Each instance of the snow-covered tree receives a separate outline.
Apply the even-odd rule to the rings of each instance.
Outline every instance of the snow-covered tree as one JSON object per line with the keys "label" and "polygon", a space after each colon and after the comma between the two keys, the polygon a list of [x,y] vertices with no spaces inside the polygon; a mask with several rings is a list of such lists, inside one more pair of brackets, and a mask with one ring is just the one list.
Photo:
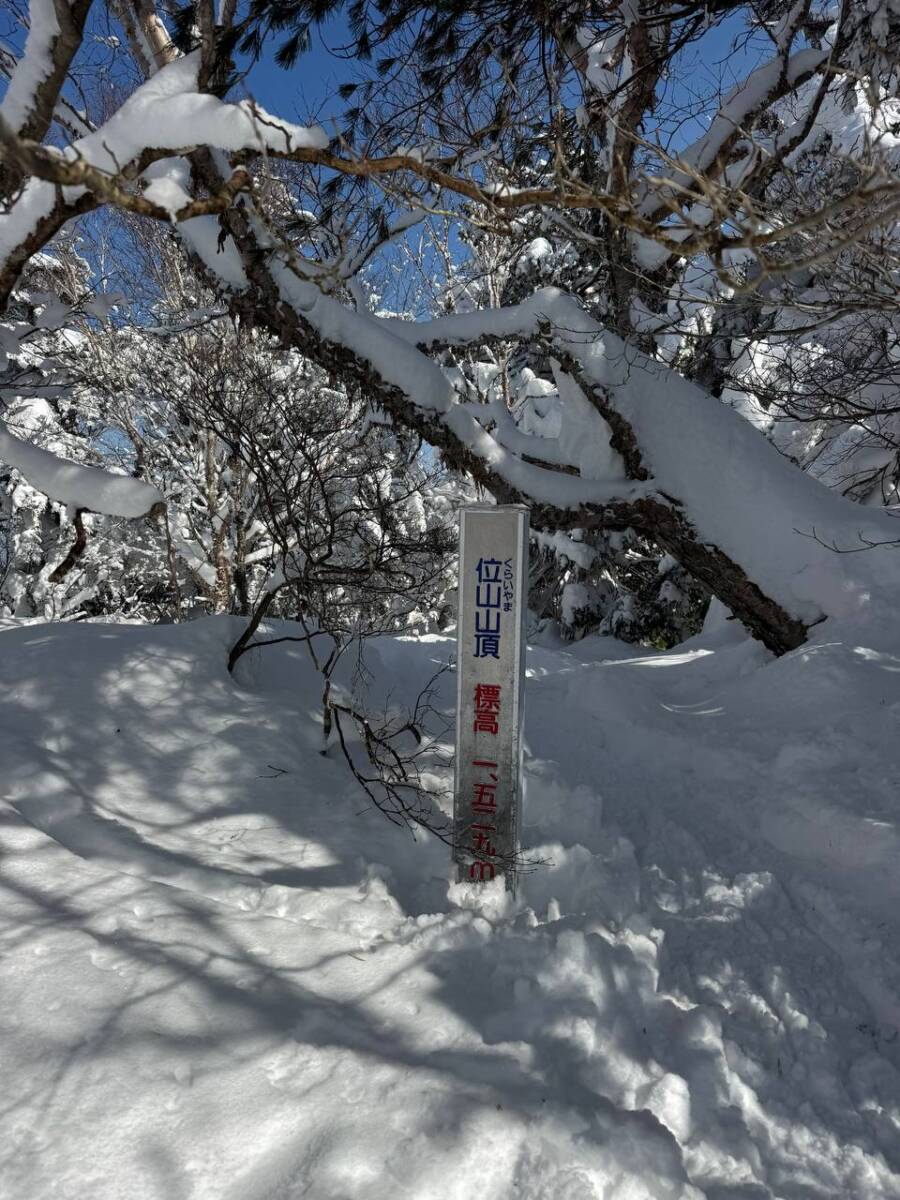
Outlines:
{"label": "snow-covered tree", "polygon": [[157,491],[128,477],[103,474],[104,457],[77,402],[73,364],[85,340],[85,328],[108,310],[109,298],[92,293],[89,266],[71,243],[62,243],[55,253],[34,256],[11,299],[2,328],[6,364],[0,381],[0,401],[4,406],[4,465],[0,470],[0,497],[6,565],[0,596],[2,610],[21,616],[68,617],[108,611],[128,612],[151,559],[145,552],[154,535],[148,523],[96,514],[118,509],[117,489],[154,502],[162,499]]}
{"label": "snow-covered tree", "polygon": [[[809,625],[895,585],[888,555],[835,556],[827,546],[894,540],[890,518],[857,509],[796,469],[721,397],[748,320],[771,295],[892,228],[898,197],[894,152],[896,14],[847,4],[838,11],[804,2],[764,7],[639,4],[497,5],[487,29],[482,5],[355,5],[352,22],[360,62],[376,48],[383,86],[358,80],[343,139],[271,116],[250,101],[227,98],[235,46],[252,55],[271,40],[289,65],[302,47],[305,26],[337,6],[305,3],[216,8],[201,0],[175,24],[178,48],[150,5],[118,5],[121,39],[144,79],[111,114],[98,112],[62,153],[47,142],[82,35],[76,19],[62,32],[30,37],[10,83],[2,132],[10,206],[3,219],[0,291],[8,295],[28,258],[74,218],[106,206],[171,224],[233,315],[270,333],[418,437],[501,501],[527,501],[539,531],[630,532],[659,547],[777,652],[802,643]],[[575,279],[487,308],[415,322],[372,314],[358,272],[434,211],[507,237],[532,217],[572,246]],[[472,398],[447,355],[476,362],[479,348],[505,341],[555,361],[564,432],[529,428],[523,414]],[[695,105],[676,83],[725,17],[746,27],[742,74],[731,86],[711,86]],[[861,86],[867,95],[861,142],[822,141],[822,122],[847,109]],[[804,155],[824,154],[816,175],[829,189],[804,186]],[[380,205],[366,199],[376,185],[385,191]]]}
{"label": "snow-covered tree", "polygon": [[166,585],[170,613],[190,611],[305,614],[323,626],[371,630],[437,619],[446,587],[447,519],[438,471],[425,469],[418,439],[377,420],[362,399],[330,384],[322,370],[263,331],[231,320],[182,264],[177,287],[169,279],[148,322],[108,322],[87,330],[70,364],[81,418],[123,468],[152,480],[168,502],[165,531],[158,534],[156,587]]}

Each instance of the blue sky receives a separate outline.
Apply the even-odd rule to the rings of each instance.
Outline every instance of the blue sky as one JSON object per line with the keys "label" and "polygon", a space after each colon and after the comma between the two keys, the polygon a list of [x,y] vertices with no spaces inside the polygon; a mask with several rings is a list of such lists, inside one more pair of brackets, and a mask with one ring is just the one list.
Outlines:
{"label": "blue sky", "polygon": [[256,100],[265,108],[289,119],[305,120],[313,117],[321,122],[338,117],[344,107],[337,95],[338,85],[352,78],[353,62],[337,56],[349,39],[346,23],[342,14],[328,20],[312,32],[310,49],[301,55],[293,68],[286,70],[275,65],[272,51],[267,54],[251,68],[245,84]]}
{"label": "blue sky", "polygon": [[[289,71],[276,66],[273,55],[280,39],[274,37],[270,51],[250,68],[245,87],[266,109],[297,122],[318,121],[331,133],[345,105],[337,95],[338,84],[358,78],[358,66],[341,51],[351,38],[342,13],[312,30],[310,47]],[[740,18],[733,18],[713,29],[689,51],[670,85],[670,98],[677,103],[687,103],[699,94],[707,96],[706,113],[700,111],[678,126],[673,147],[681,148],[704,131],[718,82],[726,90],[750,70],[762,52],[772,52],[759,41],[734,48],[744,28]],[[109,27],[106,4],[95,4],[83,55],[89,65],[84,79],[100,93],[115,82],[122,63],[120,52],[111,51],[102,39],[119,30]],[[9,21],[9,10],[0,17],[0,40],[19,52],[25,37]],[[79,108],[77,93],[70,87],[66,91]],[[134,82],[122,79],[123,86],[132,87]],[[0,81],[0,97],[5,86]]]}
{"label": "blue sky", "polygon": [[[274,63],[275,38],[270,52],[252,66],[246,81],[247,90],[266,108],[288,119],[321,121],[331,131],[344,106],[337,94],[338,84],[355,78],[355,63],[340,54],[350,38],[344,15],[340,13],[312,30],[311,48],[301,55],[293,68],[285,71]],[[726,89],[748,72],[766,48],[758,38],[749,44],[734,48],[743,28],[741,17],[732,17],[712,30],[690,50],[681,70],[671,86],[671,96],[677,102],[686,102],[696,93],[710,94],[719,80]],[[90,19],[88,43],[82,54],[98,63],[113,57],[99,39],[109,32],[105,5],[96,4]],[[0,16],[0,41],[19,53],[25,36],[17,30],[8,11]],[[703,132],[704,122],[702,117],[689,120],[678,132],[678,141],[682,146]],[[5,81],[0,80],[0,99],[5,88]]]}
{"label": "blue sky", "polygon": [[[274,49],[253,66],[246,80],[247,89],[263,107],[289,119],[327,121],[339,116],[344,104],[337,96],[338,84],[354,79],[354,63],[339,55],[341,49],[350,39],[344,15],[340,13],[313,31],[311,49],[301,56],[291,70],[280,69],[274,62]],[[733,16],[713,28],[687,52],[682,72],[671,84],[672,99],[677,103],[686,103],[696,94],[714,94],[718,84],[726,91],[752,70],[760,58],[771,53],[771,46],[758,36],[745,43],[742,38],[746,26],[741,16]],[[706,123],[699,117],[688,121],[679,129],[678,140],[682,146],[700,135]]]}

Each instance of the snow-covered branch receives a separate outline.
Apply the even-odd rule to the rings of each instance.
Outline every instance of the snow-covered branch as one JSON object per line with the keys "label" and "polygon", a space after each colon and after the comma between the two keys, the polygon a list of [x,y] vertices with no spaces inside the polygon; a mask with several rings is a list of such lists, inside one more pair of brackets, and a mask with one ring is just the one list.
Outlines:
{"label": "snow-covered branch", "polygon": [[[834,568],[820,547],[799,536],[797,530],[827,523],[844,540],[858,536],[859,510],[795,470],[752,427],[714,398],[607,332],[570,297],[556,290],[543,290],[521,305],[449,316],[432,322],[382,321],[348,309],[290,271],[275,253],[266,268],[245,258],[256,314],[327,366],[355,379],[398,421],[412,427],[502,500],[531,503],[534,525],[546,528],[641,528],[708,585],[771,647],[782,650],[803,641],[806,626],[826,615],[864,605],[873,588],[895,587],[893,564],[873,561],[835,586]],[[539,466],[542,438],[534,438],[533,462],[513,454],[481,426],[424,349],[544,336],[561,358],[570,357],[588,385],[595,418],[630,467],[631,481],[597,481]],[[887,538],[890,518],[872,511],[865,526]]]}
{"label": "snow-covered branch", "polygon": [[[0,292],[8,296],[25,261],[74,216],[104,204],[176,225],[194,266],[249,325],[261,325],[436,448],[446,460],[502,500],[530,503],[534,525],[548,529],[639,529],[709,587],[775,650],[798,645],[809,624],[896,582],[882,560],[836,578],[818,543],[799,539],[798,528],[825,528],[836,542],[857,534],[858,512],[797,471],[734,411],[663,364],[678,359],[663,340],[680,263],[691,257],[713,304],[724,288],[819,264],[891,225],[900,207],[898,178],[875,151],[854,161],[833,192],[798,185],[792,171],[835,79],[844,66],[846,4],[829,34],[805,45],[809,5],[799,0],[766,25],[775,53],[719,102],[705,134],[677,155],[652,144],[648,121],[678,43],[674,17],[629,4],[611,41],[585,41],[581,72],[603,100],[585,128],[606,130],[596,145],[547,115],[563,103],[562,76],[548,79],[546,127],[536,141],[499,111],[492,132],[459,97],[463,136],[413,142],[389,122],[358,151],[349,135],[330,140],[321,129],[285,123],[249,101],[229,102],[216,91],[227,63],[218,61],[212,5],[197,9],[196,51],[179,57],[148,0],[132,12],[150,76],[102,125],[63,150],[44,144],[10,119],[0,129],[6,164],[24,182],[0,220]],[[578,298],[553,288],[519,289],[506,304],[498,289],[487,307],[432,322],[384,320],[346,302],[372,252],[438,212],[515,243],[528,222],[558,240],[560,226],[540,225],[543,212],[562,213],[571,243],[608,257],[577,275]],[[566,420],[555,439],[517,421],[508,395],[480,405],[461,392],[441,356],[452,346],[470,358],[476,347],[524,343],[539,347]],[[304,199],[318,197],[322,236],[308,235],[307,208],[296,206],[295,182]],[[874,542],[889,540],[882,513],[866,513],[864,535]],[[374,181],[389,199],[385,208],[368,202],[355,181]],[[356,246],[353,232],[368,223],[370,238]],[[796,112],[769,112],[790,97]]]}
{"label": "snow-covered branch", "polygon": [[677,160],[684,168],[659,182],[649,178],[644,185],[647,194],[637,202],[640,215],[656,221],[670,211],[672,199],[681,199],[682,190],[697,190],[697,179],[721,171],[730,147],[751,128],[750,118],[802,84],[828,63],[829,51],[806,48],[787,58],[780,53],[753,72],[729,93],[713,118],[709,128],[700,138],[678,153]]}
{"label": "snow-covered branch", "polygon": [[23,55],[12,69],[10,80],[2,105],[2,114],[11,129],[23,138],[41,141],[50,126],[70,64],[81,44],[84,25],[93,0],[31,0],[29,8],[30,24]]}
{"label": "snow-covered branch", "polygon": [[157,488],[140,480],[68,461],[48,451],[17,438],[0,421],[0,462],[14,468],[38,491],[71,508],[127,518],[144,517],[166,502]]}

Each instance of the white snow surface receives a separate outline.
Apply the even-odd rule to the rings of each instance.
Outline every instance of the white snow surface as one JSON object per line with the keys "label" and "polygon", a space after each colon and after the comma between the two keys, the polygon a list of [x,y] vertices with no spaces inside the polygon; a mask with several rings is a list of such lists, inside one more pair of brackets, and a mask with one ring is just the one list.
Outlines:
{"label": "white snow surface", "polygon": [[[339,761],[320,755],[316,683],[297,644],[257,650],[230,680],[223,661],[239,624],[226,617],[167,627],[6,621],[0,632],[0,945],[2,949],[0,1191],[6,1200],[460,1200],[476,1195],[523,1200],[895,1200],[900,1194],[900,803],[897,798],[900,641],[895,628],[830,624],[822,638],[775,662],[721,613],[701,638],[662,655],[591,637],[568,649],[547,636],[527,653],[525,841],[550,863],[524,876],[517,899],[449,884],[447,848],[428,836],[414,842],[365,807]],[[455,646],[435,635],[370,643],[371,701],[409,699]],[[449,710],[454,684],[447,676],[436,703]]]}
{"label": "white snow surface", "polygon": [[136,518],[146,515],[157,503],[165,503],[163,496],[156,487],[141,480],[73,462],[16,437],[0,421],[0,461],[14,468],[38,491],[57,501],[78,509],[128,518]]}

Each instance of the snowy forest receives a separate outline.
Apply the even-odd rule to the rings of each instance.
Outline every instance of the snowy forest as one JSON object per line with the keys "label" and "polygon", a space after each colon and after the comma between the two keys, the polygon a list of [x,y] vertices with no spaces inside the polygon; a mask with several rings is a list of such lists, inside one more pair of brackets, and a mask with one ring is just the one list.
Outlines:
{"label": "snowy forest", "polygon": [[[0,0],[0,1161],[5,1200],[900,1200],[900,0]],[[462,514],[495,508],[528,516],[515,609],[522,666],[508,789],[516,844],[502,852],[493,798],[460,818],[464,742]],[[500,688],[477,688],[475,731],[497,735]]]}

